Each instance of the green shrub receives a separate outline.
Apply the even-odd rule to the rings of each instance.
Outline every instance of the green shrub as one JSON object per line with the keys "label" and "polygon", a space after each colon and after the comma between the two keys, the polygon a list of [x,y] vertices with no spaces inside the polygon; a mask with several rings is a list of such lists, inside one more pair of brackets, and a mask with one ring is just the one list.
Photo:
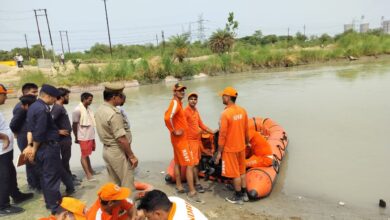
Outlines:
{"label": "green shrub", "polygon": [[222,71],[226,72],[230,71],[232,65],[232,61],[231,56],[230,54],[220,54],[222,55],[218,56],[220,59]]}
{"label": "green shrub", "polygon": [[48,77],[43,73],[40,71],[29,71],[22,73],[22,74],[19,81],[19,85],[22,85],[26,83],[34,83],[38,85],[47,84],[55,84],[54,80],[52,78]]}

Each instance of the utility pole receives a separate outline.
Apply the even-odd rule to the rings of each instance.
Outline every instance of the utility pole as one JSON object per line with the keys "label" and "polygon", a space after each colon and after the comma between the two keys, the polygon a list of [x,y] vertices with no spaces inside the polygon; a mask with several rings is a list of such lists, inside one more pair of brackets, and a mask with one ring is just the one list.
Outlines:
{"label": "utility pole", "polygon": [[106,20],[108,33],[109,43],[110,49],[111,59],[112,57],[112,48],[111,41],[110,32],[108,18],[106,3],[106,0],[102,0],[104,1],[105,10]]}
{"label": "utility pole", "polygon": [[160,45],[159,44],[158,39],[158,35],[156,33],[156,46]]}
{"label": "utility pole", "polygon": [[161,31],[162,37],[162,43],[163,47],[162,54],[164,54],[165,48],[165,40],[164,31]]}
{"label": "utility pole", "polygon": [[63,44],[62,33],[64,31],[59,31],[61,43],[62,50],[62,54],[64,54],[64,48]]}
{"label": "utility pole", "polygon": [[303,29],[303,35],[306,36],[306,26],[304,24]]}
{"label": "utility pole", "polygon": [[289,46],[289,39],[290,33],[289,35],[290,31],[289,27],[288,26],[287,35],[287,49]]}
{"label": "utility pole", "polygon": [[53,43],[50,29],[49,22],[47,14],[47,10],[45,8],[44,10],[45,14],[48,28],[50,40],[52,49],[53,61],[54,63],[55,61],[55,53]]}
{"label": "utility pole", "polygon": [[40,31],[38,20],[37,10],[34,9],[34,11],[37,27],[39,37],[41,50],[43,60],[45,58],[44,55],[43,47],[42,42]]}
{"label": "utility pole", "polygon": [[198,40],[201,42],[203,42],[205,37],[204,32],[205,28],[204,27],[203,21],[204,23],[203,14],[200,14],[198,18],[198,22],[197,20],[198,26]]}
{"label": "utility pole", "polygon": [[68,48],[68,53],[70,53],[70,47],[68,35],[68,31],[64,31],[66,32],[66,36]]}
{"label": "utility pole", "polygon": [[28,60],[30,60],[29,48],[27,39],[27,35],[25,34],[24,33],[26,45],[27,53]]}
{"label": "utility pole", "polygon": [[188,29],[189,40],[190,44],[192,41],[192,34],[191,27],[191,23],[189,23],[189,31]]}

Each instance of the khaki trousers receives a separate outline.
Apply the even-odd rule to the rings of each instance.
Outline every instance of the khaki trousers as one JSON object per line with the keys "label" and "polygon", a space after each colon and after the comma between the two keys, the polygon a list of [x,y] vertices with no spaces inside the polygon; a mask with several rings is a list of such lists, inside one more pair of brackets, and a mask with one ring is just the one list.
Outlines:
{"label": "khaki trousers", "polygon": [[131,167],[130,163],[126,157],[124,151],[118,146],[104,146],[103,153],[103,158],[106,164],[106,166],[109,176],[112,180],[116,184],[122,187],[126,187],[130,189],[135,194],[134,177],[134,171]]}

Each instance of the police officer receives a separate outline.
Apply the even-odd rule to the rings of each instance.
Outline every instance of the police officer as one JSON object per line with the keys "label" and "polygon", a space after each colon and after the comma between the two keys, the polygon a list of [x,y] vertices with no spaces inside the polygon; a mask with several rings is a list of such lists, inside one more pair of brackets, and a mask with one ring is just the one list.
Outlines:
{"label": "police officer", "polygon": [[129,126],[125,125],[123,117],[120,111],[116,106],[119,106],[123,101],[123,93],[124,85],[120,83],[115,84],[111,83],[105,84],[105,89],[103,93],[104,101],[105,101],[98,109],[95,114],[96,126],[100,140],[104,145],[103,152],[103,156],[109,176],[117,185],[129,188],[134,192],[135,189],[134,184],[134,169],[138,164],[138,160],[132,150],[131,146],[132,138]]}
{"label": "police officer", "polygon": [[[21,152],[26,148],[27,144],[27,125],[26,121],[27,111],[26,105],[22,105],[22,101],[16,104],[13,110],[13,115],[12,119],[10,123],[10,127],[12,131],[16,136],[17,140],[17,144]],[[41,188],[39,180],[39,176],[35,169],[35,165],[27,162],[26,167],[26,172],[27,182],[30,189],[40,191]],[[35,100],[38,95],[38,86],[33,83],[25,83],[22,87],[22,93],[24,97],[31,96],[35,98]]]}
{"label": "police officer", "polygon": [[62,169],[63,169],[60,156],[59,136],[59,132],[52,118],[49,106],[54,104],[56,100],[56,97],[60,96],[60,92],[54,87],[47,84],[43,84],[37,101],[32,104],[29,109],[27,115],[27,125],[29,133],[32,135],[32,142],[29,137],[28,146],[23,152],[31,162],[35,159],[36,165],[41,174],[41,183],[47,209],[50,209],[53,214],[55,214],[59,205],[61,199],[60,186],[61,178],[60,180]]}

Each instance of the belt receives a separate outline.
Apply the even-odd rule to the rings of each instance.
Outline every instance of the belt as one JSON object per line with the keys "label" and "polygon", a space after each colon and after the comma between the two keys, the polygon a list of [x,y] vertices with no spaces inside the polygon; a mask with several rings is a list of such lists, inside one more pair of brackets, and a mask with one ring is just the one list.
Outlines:
{"label": "belt", "polygon": [[59,144],[59,142],[58,141],[50,140],[42,143],[49,145]]}

